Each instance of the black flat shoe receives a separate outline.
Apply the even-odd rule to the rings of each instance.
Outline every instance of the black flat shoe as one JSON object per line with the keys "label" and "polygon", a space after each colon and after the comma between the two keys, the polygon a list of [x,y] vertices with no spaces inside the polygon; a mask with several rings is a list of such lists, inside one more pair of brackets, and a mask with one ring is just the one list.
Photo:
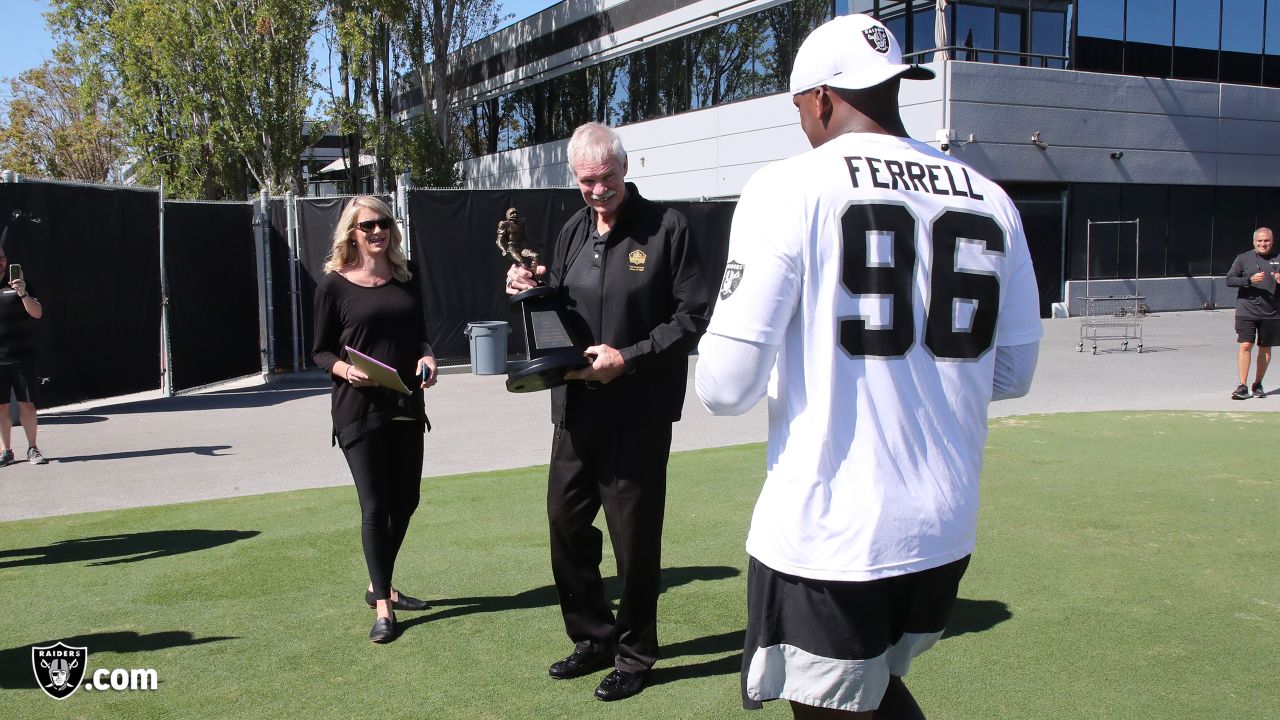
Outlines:
{"label": "black flat shoe", "polygon": [[396,623],[393,615],[387,618],[379,617],[374,624],[369,635],[370,640],[375,643],[384,643],[392,641],[396,635]]}
{"label": "black flat shoe", "polygon": [[605,677],[595,691],[595,696],[599,699],[606,702],[619,700],[631,697],[641,692],[647,684],[648,672],[632,673],[618,670],[614,670]]}
{"label": "black flat shoe", "polygon": [[[412,611],[423,611],[430,608],[428,603],[422,600],[408,596],[403,593],[399,593],[399,598],[391,602],[391,607],[393,610]],[[372,591],[366,589],[365,596],[365,603],[371,608],[376,608],[376,601],[374,600]]]}
{"label": "black flat shoe", "polygon": [[614,657],[612,652],[587,652],[575,650],[569,656],[552,664],[549,669],[549,675],[556,679],[570,679],[580,677],[603,669],[612,665]]}

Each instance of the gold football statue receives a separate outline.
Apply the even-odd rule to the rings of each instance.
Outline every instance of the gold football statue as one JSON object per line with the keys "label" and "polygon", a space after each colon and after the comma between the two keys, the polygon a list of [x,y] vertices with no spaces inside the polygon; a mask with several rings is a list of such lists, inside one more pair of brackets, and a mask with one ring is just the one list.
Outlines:
{"label": "gold football statue", "polygon": [[496,244],[503,255],[512,258],[513,262],[533,272],[535,271],[540,259],[540,246],[527,234],[526,220],[520,216],[516,208],[511,208],[506,211],[505,218],[498,223]]}

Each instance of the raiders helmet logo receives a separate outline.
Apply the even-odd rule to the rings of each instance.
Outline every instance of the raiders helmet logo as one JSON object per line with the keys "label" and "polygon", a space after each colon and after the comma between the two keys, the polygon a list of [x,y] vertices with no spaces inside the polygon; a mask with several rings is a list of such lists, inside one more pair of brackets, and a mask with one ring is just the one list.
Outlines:
{"label": "raiders helmet logo", "polygon": [[32,667],[38,684],[44,692],[54,699],[65,699],[74,693],[79,687],[83,679],[88,656],[88,647],[72,647],[58,641],[54,646],[32,646]]}
{"label": "raiders helmet logo", "polygon": [[877,52],[881,54],[887,54],[889,50],[889,40],[887,31],[882,27],[876,26],[862,31],[862,33],[871,47]]}
{"label": "raiders helmet logo", "polygon": [[727,263],[719,292],[719,296],[721,300],[727,299],[735,292],[740,282],[744,272],[744,265],[735,261],[731,261]]}

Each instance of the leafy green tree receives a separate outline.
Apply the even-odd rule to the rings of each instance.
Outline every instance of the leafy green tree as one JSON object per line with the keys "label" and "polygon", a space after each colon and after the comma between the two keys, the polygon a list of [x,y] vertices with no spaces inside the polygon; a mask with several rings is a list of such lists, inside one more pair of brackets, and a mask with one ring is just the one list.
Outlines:
{"label": "leafy green tree", "polygon": [[100,85],[72,60],[69,48],[63,47],[56,53],[54,58],[9,80],[10,97],[4,105],[4,115],[0,122],[0,166],[28,175],[92,182],[119,180],[117,169],[124,158],[123,140],[111,118],[108,96],[100,91]]}
{"label": "leafy green tree", "polygon": [[139,181],[153,185],[163,179],[168,193],[175,197],[240,198],[260,188],[276,194],[300,187],[299,155],[308,144],[302,128],[313,85],[307,44],[318,27],[321,0],[52,0],[51,24],[87,59],[103,67],[103,78],[119,95],[114,114],[131,151],[136,154]]}

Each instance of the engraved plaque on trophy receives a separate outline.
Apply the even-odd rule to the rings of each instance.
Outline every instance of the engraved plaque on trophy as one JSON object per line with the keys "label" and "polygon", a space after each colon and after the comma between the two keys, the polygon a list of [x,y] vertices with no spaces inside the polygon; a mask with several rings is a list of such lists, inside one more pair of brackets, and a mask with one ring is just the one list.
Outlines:
{"label": "engraved plaque on trophy", "polygon": [[505,385],[510,392],[522,393],[547,389],[564,384],[564,373],[569,370],[588,366],[589,362],[583,354],[584,346],[574,340],[566,317],[566,313],[554,288],[539,286],[514,295],[510,300],[511,309],[520,315],[525,337],[524,355],[527,359],[508,362],[508,379]]}

